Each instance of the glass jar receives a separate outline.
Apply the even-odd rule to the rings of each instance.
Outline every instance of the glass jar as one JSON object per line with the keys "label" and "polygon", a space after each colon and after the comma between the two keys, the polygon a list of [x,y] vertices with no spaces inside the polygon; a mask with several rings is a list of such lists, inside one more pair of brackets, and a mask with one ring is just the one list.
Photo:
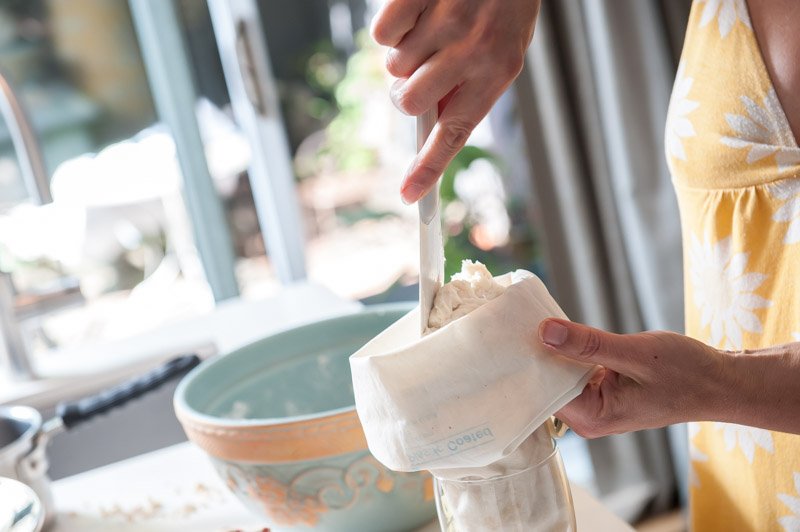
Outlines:
{"label": "glass jar", "polygon": [[437,510],[442,532],[483,532],[487,531],[520,532],[542,531],[553,532],[576,531],[576,526],[573,502],[564,467],[558,450],[555,444],[551,453],[544,459],[519,472],[478,480],[458,480],[435,478],[435,491]]}

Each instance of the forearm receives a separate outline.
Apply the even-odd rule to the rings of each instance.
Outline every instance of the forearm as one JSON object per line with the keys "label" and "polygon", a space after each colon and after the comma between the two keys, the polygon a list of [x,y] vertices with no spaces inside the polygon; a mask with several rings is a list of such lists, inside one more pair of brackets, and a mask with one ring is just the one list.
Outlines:
{"label": "forearm", "polygon": [[710,416],[715,420],[734,423],[795,434],[800,434],[800,343],[794,343],[761,350],[726,354],[724,388],[719,394],[720,399],[716,403],[717,415]]}

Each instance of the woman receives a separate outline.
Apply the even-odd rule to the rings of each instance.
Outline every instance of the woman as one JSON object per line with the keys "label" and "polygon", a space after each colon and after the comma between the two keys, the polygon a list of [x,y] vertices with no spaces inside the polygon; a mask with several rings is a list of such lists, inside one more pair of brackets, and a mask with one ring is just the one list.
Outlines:
{"label": "woman", "polygon": [[[691,517],[694,530],[800,530],[800,345],[800,304],[800,124],[800,3],[795,0],[695,0],[667,120],[667,155],[680,206],[686,271],[686,336],[664,332],[618,335],[551,318],[539,326],[540,339],[560,355],[595,363],[603,367],[579,397],[558,413],[579,435],[593,437],[690,421],[691,455]],[[519,73],[539,10],[539,0],[390,0],[372,23],[373,38],[388,47],[387,70],[398,78],[390,96],[401,110],[414,116],[439,103],[440,120],[403,181],[401,195],[411,204],[427,191],[498,97]]]}

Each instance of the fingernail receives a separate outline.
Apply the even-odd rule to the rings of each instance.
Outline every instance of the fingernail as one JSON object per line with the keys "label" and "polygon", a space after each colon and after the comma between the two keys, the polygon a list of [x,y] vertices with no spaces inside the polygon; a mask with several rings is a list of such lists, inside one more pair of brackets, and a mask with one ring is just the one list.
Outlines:
{"label": "fingernail", "polygon": [[563,325],[554,321],[545,321],[541,328],[540,335],[542,342],[550,346],[555,347],[562,345],[566,340],[568,336],[568,329]]}
{"label": "fingernail", "polygon": [[401,197],[403,201],[406,205],[410,205],[417,201],[422,197],[424,193],[424,189],[420,186],[416,184],[410,184],[401,189]]}
{"label": "fingernail", "polygon": [[406,109],[405,110],[401,104],[402,97],[405,91],[405,80],[406,79],[402,78],[395,81],[390,89],[390,99],[398,110],[405,114],[410,116]]}

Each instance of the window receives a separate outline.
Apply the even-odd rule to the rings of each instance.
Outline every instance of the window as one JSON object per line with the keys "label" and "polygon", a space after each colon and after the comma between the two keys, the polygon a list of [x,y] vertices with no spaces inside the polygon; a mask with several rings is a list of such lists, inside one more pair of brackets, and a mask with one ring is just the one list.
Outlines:
{"label": "window", "polygon": [[[0,6],[0,63],[25,103],[42,146],[54,202],[41,206],[26,190],[8,137],[0,130],[0,267],[14,287],[12,306],[29,297],[43,302],[26,314],[17,312],[5,330],[21,330],[25,357],[38,367],[58,365],[59,348],[142,335],[158,326],[208,312],[219,302],[232,297],[257,298],[276,293],[284,283],[308,279],[347,299],[374,302],[417,298],[417,209],[401,204],[398,192],[401,177],[414,154],[414,121],[393,109],[386,95],[391,81],[383,71],[383,52],[368,39],[364,29],[375,5],[360,0],[260,1],[258,12],[233,15],[227,1],[127,2],[123,0],[75,0],[69,3],[19,0]],[[461,259],[479,259],[497,273],[523,267],[547,277],[530,201],[530,176],[513,94],[507,94],[478,129],[443,177],[442,198],[448,276],[459,269]],[[572,478],[591,487],[594,475],[585,442],[573,436],[563,440],[563,450]]]}
{"label": "window", "polygon": [[[0,8],[0,67],[23,105],[39,143],[53,202],[45,204],[27,189],[9,132],[17,125],[4,120],[0,128],[0,269],[13,288],[8,305],[14,312],[11,325],[19,328],[23,349],[35,359],[49,357],[54,348],[137,334],[161,323],[208,310],[214,304],[210,289],[199,262],[181,194],[182,171],[175,158],[175,143],[156,112],[128,3],[124,0],[63,2],[5,1]],[[199,116],[212,123],[217,117],[201,106]]]}

